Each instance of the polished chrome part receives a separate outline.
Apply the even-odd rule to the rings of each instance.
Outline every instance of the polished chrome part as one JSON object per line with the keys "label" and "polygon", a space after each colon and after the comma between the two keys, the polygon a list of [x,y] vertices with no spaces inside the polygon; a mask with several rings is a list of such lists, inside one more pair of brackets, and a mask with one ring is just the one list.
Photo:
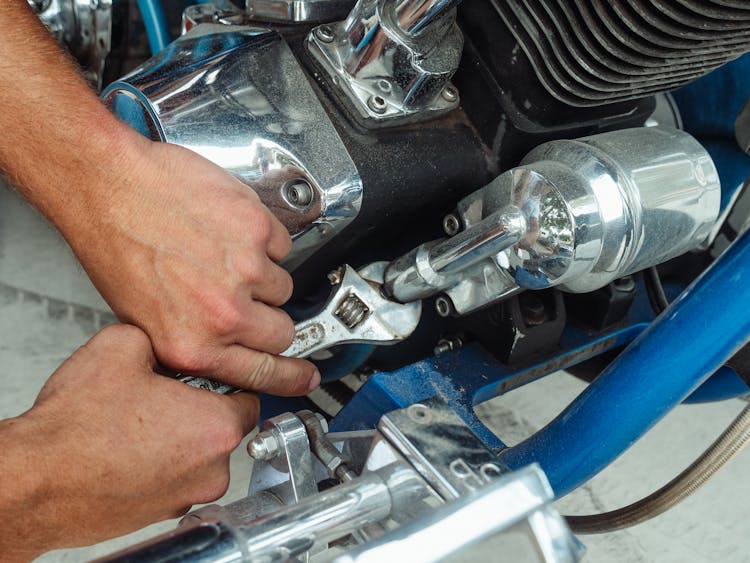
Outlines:
{"label": "polished chrome part", "polygon": [[535,464],[504,476],[474,494],[465,496],[379,538],[372,542],[334,559],[334,563],[376,563],[402,560],[407,553],[410,563],[429,563],[450,560],[455,556],[461,561],[484,561],[489,553],[502,554],[502,561],[537,561],[551,563],[572,563],[580,560],[583,553],[581,545],[570,532],[561,516],[548,506],[555,497],[542,470]]}
{"label": "polished chrome part", "polygon": [[463,45],[463,36],[455,22],[457,0],[359,0],[346,19],[338,23],[325,25],[315,29],[308,35],[308,48],[327,76],[331,91],[353,106],[361,122],[368,127],[386,126],[401,122],[428,119],[457,107],[459,103],[458,91],[449,81],[458,67]]}
{"label": "polished chrome part", "polygon": [[502,469],[496,462],[496,456],[489,451],[450,407],[440,399],[431,399],[384,415],[378,425],[378,430],[440,496],[446,502],[474,492],[500,477]]}
{"label": "polished chrome part", "polygon": [[457,206],[463,230],[451,238],[424,244],[388,265],[383,288],[388,295],[405,302],[444,292],[441,315],[449,309],[463,315],[525,289],[541,289],[557,285],[568,292],[590,292],[626,275],[663,262],[700,246],[711,231],[718,214],[720,193],[718,174],[706,150],[688,134],[674,129],[640,128],[607,133],[577,140],[564,140],[547,143],[530,152],[519,166],[502,174],[487,186],[463,199]]}
{"label": "polished chrome part", "polygon": [[[261,199],[288,229],[294,240],[293,250],[283,265],[292,270],[355,219],[361,205],[362,186],[357,169],[290,49],[277,33],[245,26],[203,23],[196,26],[134,72],[109,86],[103,94],[104,102],[115,114],[150,138],[187,147],[227,170],[257,192]],[[310,186],[310,192],[303,193],[305,205],[290,200],[289,186]]]}
{"label": "polished chrome part", "polygon": [[[148,552],[150,561],[167,563],[178,553],[180,561],[205,563],[209,561],[287,561],[293,559],[327,561],[382,561],[382,553],[396,560],[436,561],[451,554],[470,560],[479,541],[485,548],[512,555],[513,561],[573,562],[580,556],[580,548],[564,522],[550,506],[554,495],[541,469],[534,465],[511,474],[503,474],[494,454],[485,449],[459,417],[437,397],[385,415],[377,430],[327,434],[324,418],[309,411],[284,414],[265,423],[262,431],[274,435],[286,453],[268,461],[256,461],[248,498],[223,506],[212,505],[192,512],[182,520],[180,530],[105,559],[111,561],[139,560]],[[283,487],[284,476],[294,480],[302,445],[316,455],[310,472],[307,458],[300,458],[315,487],[308,487],[309,494],[292,494],[292,486]],[[316,487],[332,477],[342,482],[319,493]],[[322,553],[334,539],[338,541],[335,550]],[[515,539],[521,534],[521,546]]]}
{"label": "polished chrome part", "polygon": [[276,457],[280,454],[282,450],[278,439],[272,432],[264,431],[260,431],[248,444],[247,449],[249,456],[257,461],[267,461]]}
{"label": "polished chrome part", "polygon": [[295,328],[295,336],[291,345],[282,355],[292,357],[306,357],[317,351],[329,348],[334,345],[349,343],[375,343],[381,345],[399,342],[411,335],[418,323],[421,312],[421,303],[400,304],[386,299],[379,290],[386,262],[378,262],[370,265],[358,272],[349,266],[343,266],[340,283],[333,290],[327,303],[322,311],[310,319],[298,323]]}
{"label": "polished chrome part", "polygon": [[28,0],[29,4],[56,40],[67,47],[71,53],[82,65],[86,78],[98,88],[101,84],[105,60],[111,48],[111,20],[112,0]]}
{"label": "polished chrome part", "polygon": [[[666,261],[698,247],[709,234],[718,215],[720,202],[719,177],[710,155],[691,135],[674,129],[639,128],[592,136],[575,141],[558,141],[544,144],[531,152],[522,163],[539,170],[546,168],[545,162],[563,163],[549,166],[548,181],[554,183],[565,199],[569,216],[573,218],[574,256],[566,272],[561,272],[557,282],[567,291],[576,292],[592,291],[618,278]],[[511,259],[511,269],[517,278],[564,258],[552,249],[545,249],[548,255],[524,260],[517,252]],[[587,205],[597,205],[601,234],[597,237],[590,234],[598,227],[591,220],[596,218]],[[583,250],[585,244],[600,247],[594,263],[588,262],[595,252]],[[565,185],[571,171],[577,176],[575,184]],[[531,249],[536,249],[544,239],[541,232]]]}
{"label": "polished chrome part", "polygon": [[246,0],[246,12],[251,19],[260,21],[292,24],[297,23],[314,23],[336,21],[345,18],[354,5],[354,0]]}
{"label": "polished chrome part", "polygon": [[385,278],[385,292],[400,302],[410,302],[421,299],[435,293],[436,289],[448,289],[460,283],[467,270],[519,242],[527,230],[526,217],[521,209],[510,206],[502,209],[484,219],[480,222],[446,240],[422,245],[388,265]]}
{"label": "polished chrome part", "polygon": [[306,427],[298,417],[290,412],[263,421],[259,434],[271,435],[276,445],[276,454],[265,459],[258,457],[254,461],[248,494],[251,497],[261,492],[269,492],[286,504],[290,504],[317,493],[318,489],[313,468],[313,459]]}
{"label": "polished chrome part", "polygon": [[208,23],[228,25],[249,25],[251,21],[247,14],[238,8],[229,0],[213,0],[210,2],[198,3],[185,8],[182,15],[182,25],[181,32],[183,35],[191,30],[199,24]]}

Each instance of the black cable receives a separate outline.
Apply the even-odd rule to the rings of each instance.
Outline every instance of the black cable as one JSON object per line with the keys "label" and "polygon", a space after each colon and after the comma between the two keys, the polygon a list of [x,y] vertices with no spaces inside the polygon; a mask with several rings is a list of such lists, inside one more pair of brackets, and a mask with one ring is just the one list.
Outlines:
{"label": "black cable", "polygon": [[661,313],[669,306],[669,302],[664,291],[660,276],[656,267],[651,267],[643,271],[643,276],[647,293],[652,309],[657,315]]}

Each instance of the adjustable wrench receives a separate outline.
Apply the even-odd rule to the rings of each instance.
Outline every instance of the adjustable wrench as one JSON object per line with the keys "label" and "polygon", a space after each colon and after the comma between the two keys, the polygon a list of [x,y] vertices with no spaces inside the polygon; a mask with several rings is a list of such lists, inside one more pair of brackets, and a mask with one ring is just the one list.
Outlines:
{"label": "adjustable wrench", "polygon": [[[373,343],[380,345],[394,344],[407,338],[415,329],[421,316],[421,301],[416,301],[404,304],[389,300],[381,292],[387,262],[375,262],[357,271],[347,264],[331,274],[330,278],[334,287],[323,310],[311,318],[296,324],[294,338],[290,346],[279,355],[289,357],[304,358],[318,351],[342,344]],[[191,386],[222,394],[227,394],[241,390],[229,385],[204,378],[181,375],[177,378]]]}

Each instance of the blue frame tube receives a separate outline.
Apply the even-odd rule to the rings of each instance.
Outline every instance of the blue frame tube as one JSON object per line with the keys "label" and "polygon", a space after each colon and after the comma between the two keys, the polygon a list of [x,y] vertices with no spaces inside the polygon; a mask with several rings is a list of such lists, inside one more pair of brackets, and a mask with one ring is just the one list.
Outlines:
{"label": "blue frame tube", "polygon": [[162,4],[160,0],[136,0],[142,17],[152,55],[156,54],[166,47],[171,41],[171,36],[168,27],[166,18]]}
{"label": "blue frame tube", "polygon": [[545,471],[557,496],[563,496],[589,479],[613,461],[668,412],[699,386],[745,343],[750,335],[750,231],[742,236],[655,321],[585,390],[551,423],[522,443],[501,453],[499,458],[513,470],[537,461]]}

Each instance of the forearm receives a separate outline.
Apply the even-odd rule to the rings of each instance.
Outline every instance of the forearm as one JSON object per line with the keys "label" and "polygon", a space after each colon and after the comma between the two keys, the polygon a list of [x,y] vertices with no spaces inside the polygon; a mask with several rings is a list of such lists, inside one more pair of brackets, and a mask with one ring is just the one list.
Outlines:
{"label": "forearm", "polygon": [[7,0],[0,3],[0,54],[0,132],[0,168],[10,179],[22,195],[62,230],[65,236],[84,222],[100,200],[93,191],[105,189],[113,170],[113,163],[129,158],[133,151],[135,134],[107,111],[79,74],[75,65],[56,43],[29,8],[25,0]]}
{"label": "forearm", "polygon": [[[48,546],[54,545],[54,527],[49,522],[55,515],[44,507],[45,499],[49,497],[45,474],[45,462],[39,458],[39,441],[41,437],[33,435],[32,424],[24,416],[0,421],[0,449],[3,453],[0,457],[0,519],[3,523],[3,531],[0,535],[0,551],[3,561],[27,561],[40,554]],[[65,475],[60,475],[59,479],[64,479]]]}

